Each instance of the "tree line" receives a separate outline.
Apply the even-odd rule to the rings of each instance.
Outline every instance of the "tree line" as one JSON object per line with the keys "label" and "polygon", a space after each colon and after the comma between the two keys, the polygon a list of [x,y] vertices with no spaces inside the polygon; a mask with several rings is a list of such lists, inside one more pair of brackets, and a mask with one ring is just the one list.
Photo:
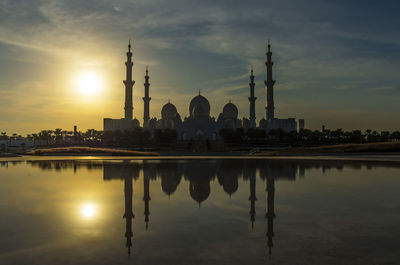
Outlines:
{"label": "tree line", "polygon": [[[388,132],[390,131],[374,131],[369,129],[364,132],[360,130],[345,131],[341,129],[331,130],[327,129],[322,131],[305,129],[298,131],[286,132],[280,129],[267,131],[260,129],[249,129],[246,131],[241,128],[235,130],[229,129],[221,129],[219,133],[222,139],[226,144],[236,145],[245,143],[250,144],[263,144],[267,145],[280,144],[285,144],[297,146],[308,145],[342,144],[345,143],[360,143],[400,141],[400,131]],[[165,145],[169,145],[177,142],[177,132],[171,129],[161,130],[156,130],[152,133],[142,128],[137,128],[131,131],[101,131],[93,129],[89,129],[85,132],[79,132],[68,131],[59,128],[52,130],[43,130],[39,132],[26,135],[26,139],[34,141],[35,145],[44,146],[55,146],[70,145],[109,146],[123,147],[127,146]],[[0,133],[0,140],[15,140],[24,138],[20,135],[16,134],[9,135],[5,132]]]}
{"label": "tree line", "polygon": [[286,132],[281,129],[273,129],[267,132],[267,131],[259,129],[250,129],[245,132],[242,128],[234,130],[222,129],[220,134],[225,143],[236,144],[245,142],[254,144],[258,143],[267,144],[289,144],[295,146],[304,146],[321,145],[334,144],[357,143],[387,142],[394,141],[400,141],[400,131],[388,132],[390,131],[383,131],[379,132],[368,129],[364,132],[360,130],[345,131],[342,129],[331,130],[327,129],[322,131],[316,130],[302,129],[298,131]]}

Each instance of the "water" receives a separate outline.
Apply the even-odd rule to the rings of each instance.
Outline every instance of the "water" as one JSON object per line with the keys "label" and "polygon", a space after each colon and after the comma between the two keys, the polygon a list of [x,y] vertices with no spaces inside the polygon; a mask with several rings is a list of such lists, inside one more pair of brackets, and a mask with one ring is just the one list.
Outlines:
{"label": "water", "polygon": [[379,162],[313,161],[216,159],[210,160],[171,160],[117,161],[113,160],[81,161],[31,161],[0,164],[0,264],[400,264],[400,164]]}

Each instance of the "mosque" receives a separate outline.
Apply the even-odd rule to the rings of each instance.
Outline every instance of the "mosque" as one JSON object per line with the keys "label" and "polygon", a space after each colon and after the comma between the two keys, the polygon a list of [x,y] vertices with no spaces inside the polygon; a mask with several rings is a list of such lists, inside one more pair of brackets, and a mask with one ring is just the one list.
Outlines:
{"label": "mosque", "polygon": [[[255,108],[255,103],[256,99],[254,91],[255,86],[253,70],[251,68],[249,88],[250,92],[249,103],[249,118],[238,119],[238,107],[231,102],[227,103],[223,108],[217,119],[210,116],[210,103],[200,92],[190,101],[189,108],[189,116],[182,119],[175,106],[170,102],[166,103],[162,108],[161,113],[161,119],[154,118],[150,118],[150,86],[148,69],[146,68],[144,88],[144,109],[143,128],[152,131],[156,129],[171,129],[176,130],[178,140],[189,140],[193,139],[206,140],[220,140],[219,130],[224,129],[234,129],[243,128],[245,131],[251,128],[263,129],[268,131],[272,129],[281,129],[288,132],[297,130],[297,122],[295,118],[281,119],[275,118],[274,113],[274,105],[273,92],[275,81],[272,77],[272,69],[273,63],[271,59],[272,55],[270,42],[268,46],[266,66],[267,70],[267,79],[265,82],[267,98],[266,107],[266,118],[260,119],[258,127],[256,123]],[[132,69],[133,65],[131,45],[129,41],[127,56],[126,67],[126,78],[123,82],[125,85],[125,117],[121,119],[104,118],[104,131],[131,130],[140,127],[140,123],[138,119],[133,119],[133,106],[132,95],[135,82],[132,78]],[[299,119],[299,129],[304,129],[304,119]]]}

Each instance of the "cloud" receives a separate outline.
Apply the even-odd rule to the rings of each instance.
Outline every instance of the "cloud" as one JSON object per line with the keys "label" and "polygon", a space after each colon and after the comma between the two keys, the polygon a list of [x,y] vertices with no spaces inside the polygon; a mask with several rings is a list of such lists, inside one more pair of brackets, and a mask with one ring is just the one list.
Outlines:
{"label": "cloud", "polygon": [[[23,83],[20,72],[31,76],[27,81],[37,81],[47,85],[40,90],[51,92],[55,87],[42,76],[33,78],[41,68],[44,74],[51,68],[66,72],[67,68],[97,67],[113,76],[109,90],[121,89],[121,80],[124,75],[123,63],[127,40],[132,37],[134,46],[134,77],[137,81],[134,91],[141,91],[144,66],[151,66],[151,91],[153,98],[161,101],[167,97],[176,98],[178,109],[186,110],[188,102],[200,87],[210,98],[211,105],[233,96],[241,112],[247,110],[248,76],[249,66],[253,65],[256,77],[257,107],[259,117],[263,112],[266,40],[271,38],[276,84],[277,113],[285,105],[285,113],[301,114],[315,99],[323,103],[314,107],[314,113],[320,113],[318,121],[326,119],[322,110],[327,106],[352,100],[355,107],[362,108],[369,103],[375,103],[377,91],[384,91],[386,95],[380,95],[377,104],[383,108],[390,99],[399,97],[400,78],[397,72],[399,68],[400,38],[398,31],[400,20],[395,11],[400,7],[398,1],[386,1],[384,5],[376,1],[352,2],[335,2],[324,0],[311,0],[306,3],[289,1],[227,1],[187,1],[137,0],[133,1],[79,0],[0,0],[0,68],[8,74],[0,74],[0,91],[9,90],[15,83]],[[115,94],[110,100],[113,104],[112,110],[122,107]],[[289,106],[284,103],[302,101],[303,105]],[[32,95],[37,92],[33,86],[26,90]],[[14,102],[16,109],[23,102]],[[40,108],[35,102],[31,105]]]}

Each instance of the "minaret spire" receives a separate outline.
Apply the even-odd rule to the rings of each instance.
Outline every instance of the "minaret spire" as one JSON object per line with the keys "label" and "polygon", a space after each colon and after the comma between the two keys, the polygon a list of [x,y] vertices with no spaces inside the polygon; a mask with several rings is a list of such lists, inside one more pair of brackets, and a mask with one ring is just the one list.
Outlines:
{"label": "minaret spire", "polygon": [[250,83],[249,82],[250,92],[250,97],[248,98],[250,103],[250,113],[249,117],[250,121],[250,128],[255,128],[256,126],[255,107],[255,102],[257,98],[253,95],[255,94],[254,89],[255,87],[253,70],[253,66],[251,66]]}
{"label": "minaret spire", "polygon": [[144,87],[144,94],[145,94],[143,98],[144,104],[144,121],[143,126],[144,128],[148,128],[149,124],[148,125],[150,118],[150,104],[149,104],[151,99],[149,96],[149,87],[150,87],[148,71],[148,67],[146,67],[146,71]]}
{"label": "minaret spire", "polygon": [[273,176],[267,176],[266,198],[266,205],[267,203],[266,212],[266,216],[268,224],[267,233],[266,235],[268,239],[268,243],[267,243],[269,251],[270,256],[272,252],[273,242],[274,233],[273,228],[273,224],[275,216],[274,206],[275,188],[275,180]]}
{"label": "minaret spire", "polygon": [[256,195],[256,178],[255,174],[251,174],[250,179],[250,195],[249,199],[251,203],[250,206],[250,217],[252,229],[253,231],[254,225],[256,211],[255,213],[255,201],[257,200]]}
{"label": "minaret spire", "polygon": [[127,219],[126,220],[126,230],[125,234],[126,240],[126,246],[128,249],[128,254],[129,256],[131,252],[132,242],[132,238],[133,234],[132,229],[132,219],[134,218],[133,209],[133,187],[132,176],[125,176],[124,179],[124,184],[125,206],[125,212],[123,218]]}
{"label": "minaret spire", "polygon": [[[149,208],[149,201],[151,200],[150,195],[150,178],[147,173],[145,176],[144,174],[144,195],[143,199],[145,204],[145,209],[144,213],[145,217],[146,230],[148,229],[149,217],[150,213]],[[145,170],[142,172],[145,173]]]}
{"label": "minaret spire", "polygon": [[268,39],[268,50],[266,54],[267,56],[267,61],[265,62],[267,70],[267,80],[265,80],[266,90],[266,119],[269,121],[273,119],[274,119],[274,104],[273,93],[274,95],[273,89],[275,82],[272,77],[272,69],[273,63],[271,59],[272,55],[270,42]]}
{"label": "minaret spire", "polygon": [[133,103],[132,99],[133,93],[133,86],[135,82],[132,78],[132,70],[133,64],[132,60],[131,41],[129,40],[127,56],[127,60],[125,64],[126,66],[126,80],[122,81],[125,85],[125,108],[124,106],[125,114],[125,119],[130,120],[134,119],[133,118]]}

